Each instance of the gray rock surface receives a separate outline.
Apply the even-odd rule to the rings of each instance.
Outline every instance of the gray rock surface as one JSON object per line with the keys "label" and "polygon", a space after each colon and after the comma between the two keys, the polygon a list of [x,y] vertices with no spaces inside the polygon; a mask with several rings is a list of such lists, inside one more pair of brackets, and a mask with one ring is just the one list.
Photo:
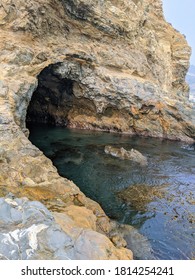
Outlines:
{"label": "gray rock surface", "polygon": [[[51,213],[40,202],[34,201],[32,202],[27,199],[19,199],[15,198],[10,195],[5,198],[0,198],[0,255],[1,259],[10,259],[14,260],[37,259],[38,255],[41,258],[46,258],[50,257],[53,259],[57,259],[59,255],[58,251],[67,246],[73,246],[73,242],[71,238],[61,230],[55,221]],[[68,259],[68,255],[65,249],[63,251],[64,255],[62,255]]]}
{"label": "gray rock surface", "polygon": [[127,259],[132,258],[131,251],[124,249],[123,253],[120,249],[116,249],[109,239],[105,236],[92,230],[89,228],[83,229],[77,226],[70,216],[66,215],[65,213],[61,214],[57,213],[54,216],[44,205],[37,201],[30,201],[26,198],[19,199],[10,194],[4,198],[0,198],[0,259],[17,260],[44,259],[61,259],[65,260],[74,259],[114,259],[123,258]]}

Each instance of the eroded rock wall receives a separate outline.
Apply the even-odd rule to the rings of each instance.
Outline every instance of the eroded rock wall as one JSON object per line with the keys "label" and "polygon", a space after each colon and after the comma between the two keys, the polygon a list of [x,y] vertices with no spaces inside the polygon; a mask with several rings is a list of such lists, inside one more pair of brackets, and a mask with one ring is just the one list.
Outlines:
{"label": "eroded rock wall", "polygon": [[55,71],[64,79],[72,79],[75,84],[74,94],[77,99],[86,99],[92,102],[95,108],[90,114],[85,114],[85,110],[79,112],[79,106],[74,106],[67,118],[70,126],[97,129],[120,131],[126,133],[182,140],[187,140],[194,137],[194,113],[191,105],[188,101],[188,86],[185,82],[185,76],[189,65],[190,49],[183,35],[174,29],[164,20],[161,1],[99,1],[21,1],[2,0],[1,9],[1,45],[2,75],[8,78],[10,91],[13,80],[13,89],[10,95],[12,113],[17,124],[24,128],[27,107],[37,82],[36,77],[48,65],[58,63],[58,67]]}
{"label": "eroded rock wall", "polygon": [[[194,113],[192,106],[188,101],[188,88],[184,79],[189,64],[190,50],[183,35],[176,31],[164,20],[161,1],[148,0],[138,1],[133,0],[107,1],[98,0],[94,1],[76,0],[63,1],[55,0],[1,0],[0,7],[0,163],[0,191],[2,196],[10,191],[18,196],[26,196],[31,199],[40,200],[51,210],[63,212],[71,205],[76,205],[91,210],[96,217],[96,230],[108,236],[111,229],[110,221],[98,204],[85,197],[73,183],[60,177],[50,161],[35,147],[29,141],[25,123],[28,106],[32,96],[38,85],[37,77],[41,71],[50,65],[56,65],[55,74],[62,81],[67,79],[73,81],[73,91],[75,102],[66,116],[69,126],[74,127],[115,131],[126,133],[190,141],[195,138]],[[91,104],[90,108],[86,108],[84,104]]]}

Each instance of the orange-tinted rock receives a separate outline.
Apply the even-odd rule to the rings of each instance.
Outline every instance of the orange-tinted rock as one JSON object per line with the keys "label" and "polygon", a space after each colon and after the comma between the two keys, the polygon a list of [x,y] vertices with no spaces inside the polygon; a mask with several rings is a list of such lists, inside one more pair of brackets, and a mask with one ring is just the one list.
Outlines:
{"label": "orange-tinted rock", "polygon": [[[0,126],[0,192],[3,196],[10,191],[19,196],[25,195],[32,199],[39,199],[51,209],[61,212],[70,205],[74,205],[90,209],[97,218],[96,223],[96,229],[108,235],[110,230],[110,223],[104,212],[98,204],[86,198],[74,183],[60,177],[51,162],[35,147],[28,141],[28,131],[25,124],[27,109],[33,93],[38,85],[37,75],[51,64],[55,67],[54,76],[73,81],[73,88],[74,98],[70,109],[64,116],[62,104],[60,112],[56,112],[54,104],[50,104],[50,113],[65,124],[67,120],[70,127],[96,129],[126,133],[188,141],[192,141],[195,137],[195,119],[192,104],[188,102],[188,87],[184,80],[189,65],[190,49],[184,37],[164,20],[161,1],[146,0],[140,1],[104,1],[100,6],[98,1],[76,0],[66,1],[48,0],[16,1],[2,0],[0,8]],[[110,242],[105,236],[103,241],[96,233],[87,231],[82,236],[81,241],[89,248],[97,247],[103,259],[107,257],[106,249],[111,248]],[[116,254],[112,246],[110,258],[125,258],[122,251],[129,253],[124,248]],[[93,241],[93,247],[88,242],[88,237]],[[36,113],[41,106],[34,106]],[[88,258],[93,256],[89,251]]]}

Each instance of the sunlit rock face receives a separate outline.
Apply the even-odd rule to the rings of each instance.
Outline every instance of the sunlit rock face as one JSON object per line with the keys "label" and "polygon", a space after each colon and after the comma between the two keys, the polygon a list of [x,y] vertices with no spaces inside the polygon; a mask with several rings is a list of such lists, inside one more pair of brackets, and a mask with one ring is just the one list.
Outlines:
{"label": "sunlit rock face", "polygon": [[[161,1],[74,1],[15,1],[15,2],[3,0],[0,12],[1,16],[1,71],[2,79],[1,90],[9,99],[10,108],[6,111],[7,119],[9,114],[20,127],[25,128],[26,111],[33,92],[37,85],[37,75],[39,79],[39,87],[35,94],[41,94],[50,105],[44,105],[43,101],[33,107],[34,117],[40,106],[46,107],[47,112],[42,112],[42,121],[46,121],[48,117],[46,115],[49,109],[51,114],[49,120],[59,124],[82,128],[108,130],[112,130],[126,133],[180,140],[189,140],[194,137],[194,114],[191,105],[188,101],[188,86],[185,81],[185,77],[189,64],[191,50],[183,36],[164,20]],[[71,87],[74,102],[70,102],[69,98],[60,98]],[[54,104],[49,99],[52,91],[55,98]],[[4,119],[6,114],[2,113]]]}
{"label": "sunlit rock face", "polygon": [[39,199],[50,207],[58,196],[62,197],[58,208],[63,212],[64,207],[73,204],[91,209],[97,217],[97,229],[108,236],[110,224],[108,219],[99,205],[85,197],[73,183],[60,177],[50,161],[35,147],[27,140],[26,117],[31,121],[50,122],[56,124],[77,128],[106,130],[124,133],[166,138],[177,140],[191,141],[195,138],[194,113],[192,105],[188,100],[188,87],[184,79],[189,65],[190,49],[184,37],[166,22],[163,15],[161,1],[148,0],[140,1],[123,0],[119,1],[98,1],[72,0],[68,1],[48,0],[25,1],[21,0],[2,0],[0,6],[0,128],[0,191],[3,196],[9,191],[20,196],[24,194],[32,199]]}
{"label": "sunlit rock face", "polygon": [[[82,214],[82,219],[76,221],[74,213],[74,206],[67,208],[67,211],[62,214],[58,213],[51,213],[44,205],[37,201],[30,201],[24,198],[20,199],[14,198],[12,194],[4,198],[0,198],[0,259],[22,260],[43,259],[54,259],[59,260],[63,259],[67,260],[82,259],[130,259],[133,257],[128,249],[117,249],[108,238],[103,235],[92,230],[96,225],[89,222],[93,214],[95,220],[95,215],[88,210],[81,209],[77,209],[77,217],[80,211]],[[97,243],[100,248],[95,248]],[[89,218],[88,223],[84,220]]]}

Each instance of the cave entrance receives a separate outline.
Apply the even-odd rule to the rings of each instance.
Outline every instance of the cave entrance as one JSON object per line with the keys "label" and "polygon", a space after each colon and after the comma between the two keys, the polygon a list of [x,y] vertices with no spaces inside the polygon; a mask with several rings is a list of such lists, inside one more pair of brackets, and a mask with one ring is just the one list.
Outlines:
{"label": "cave entrance", "polygon": [[42,70],[42,71],[38,76],[38,86],[32,96],[30,103],[28,107],[26,120],[27,122],[46,123],[55,125],[66,126],[68,125],[68,115],[70,111],[73,107],[75,103],[75,97],[73,88],[76,81],[72,80],[72,79],[60,76],[56,71],[58,64],[54,65],[51,65]]}
{"label": "cave entrance", "polygon": [[91,70],[89,65],[83,65],[77,61],[71,61],[67,60],[67,61],[49,65],[49,66],[42,70],[38,77],[38,86],[33,94],[27,110],[26,122],[29,123],[42,123],[74,128],[85,129],[90,129],[94,127],[91,124],[91,118],[97,115],[96,107],[91,97],[91,90],[86,82],[86,78],[89,74]]}

